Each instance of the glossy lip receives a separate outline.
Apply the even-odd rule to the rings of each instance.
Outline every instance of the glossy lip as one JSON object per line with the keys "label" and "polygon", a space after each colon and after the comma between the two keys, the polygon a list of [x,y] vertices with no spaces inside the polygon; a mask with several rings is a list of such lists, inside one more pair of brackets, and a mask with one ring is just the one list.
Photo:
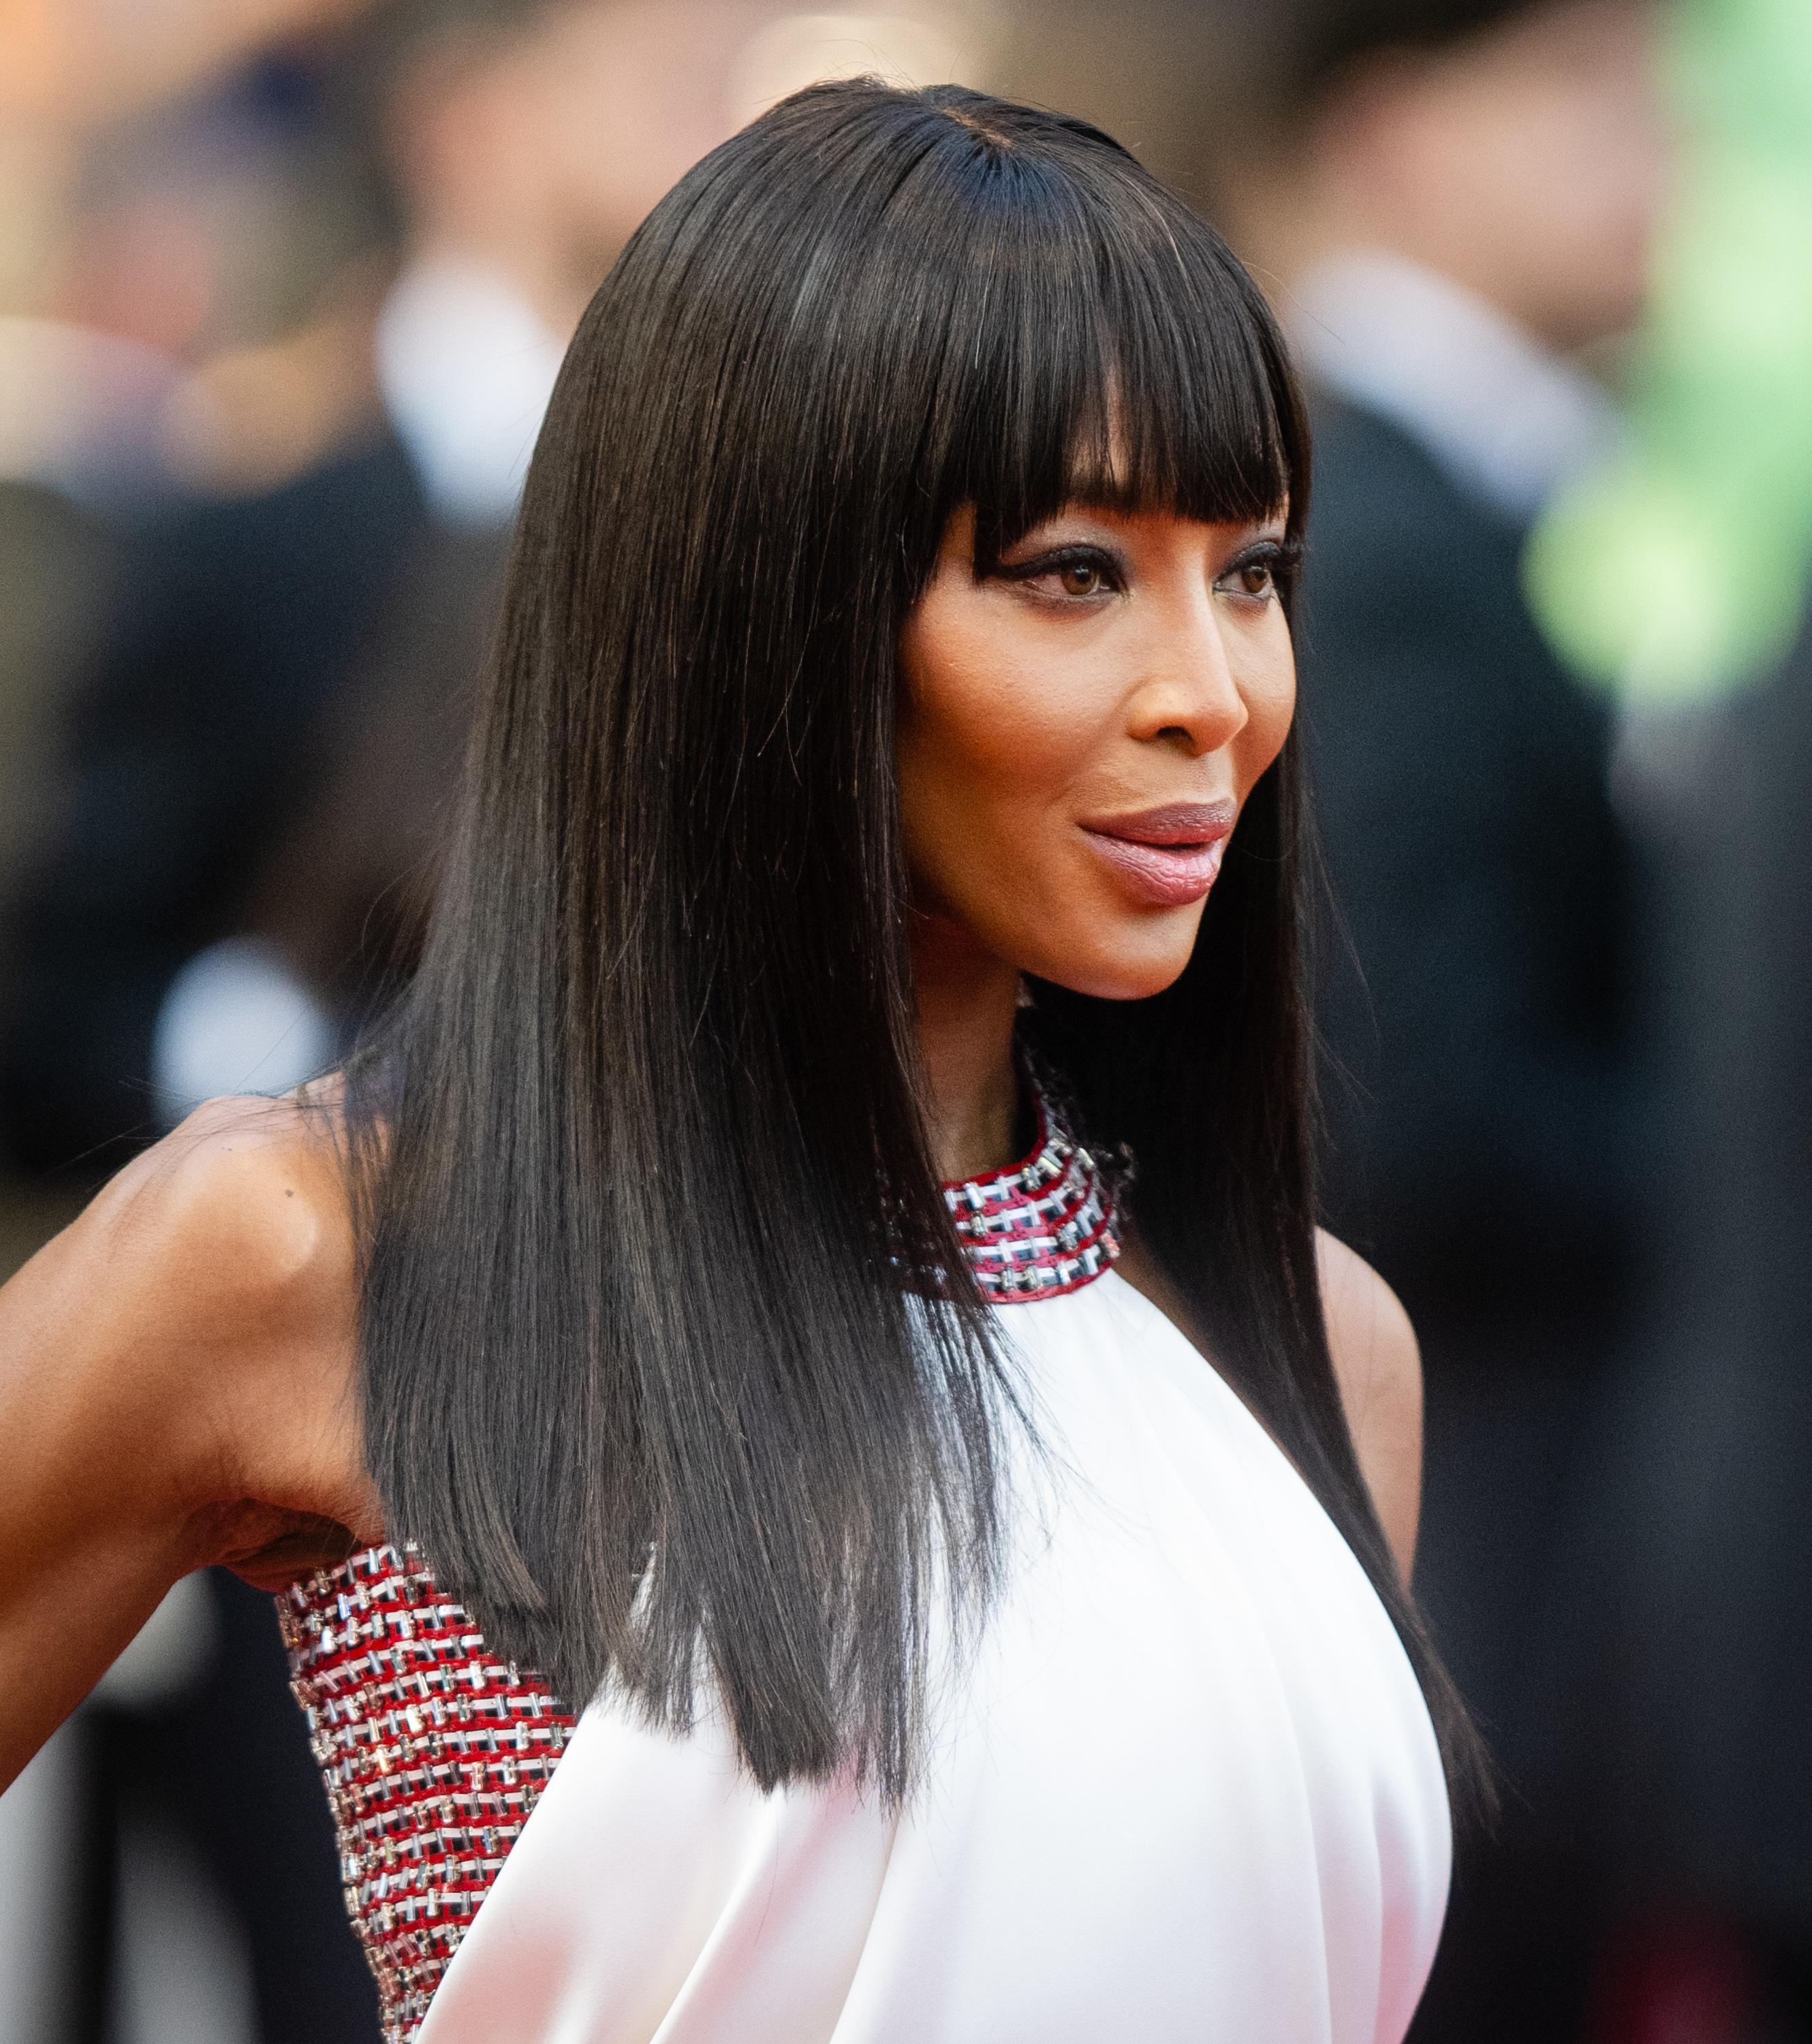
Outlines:
{"label": "glossy lip", "polygon": [[1081,825],[1085,836],[1140,900],[1154,906],[1184,906],[1206,897],[1219,873],[1226,843],[1237,816],[1237,806],[1230,798],[1211,803],[1175,803],[1100,820]]}

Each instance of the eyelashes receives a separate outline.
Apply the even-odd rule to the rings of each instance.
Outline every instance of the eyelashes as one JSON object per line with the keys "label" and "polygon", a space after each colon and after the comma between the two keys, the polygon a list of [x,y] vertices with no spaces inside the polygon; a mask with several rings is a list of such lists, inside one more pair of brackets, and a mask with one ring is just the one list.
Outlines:
{"label": "eyelashes", "polygon": [[1241,551],[1223,569],[1215,586],[1221,590],[1247,577],[1264,576],[1262,587],[1228,590],[1229,594],[1239,594],[1253,600],[1268,600],[1273,594],[1282,596],[1291,589],[1303,552],[1301,540],[1289,536],[1283,540],[1266,539]]}
{"label": "eyelashes", "polygon": [[1291,573],[1300,567],[1304,552],[1304,543],[1299,536],[1288,536],[1280,538],[1265,538],[1245,549],[1227,565],[1229,572],[1256,562],[1271,567],[1278,573]]}
{"label": "eyelashes", "polygon": [[1090,544],[1072,544],[1050,550],[1024,563],[997,565],[993,572],[1000,578],[1021,584],[1050,576],[1083,580],[1093,576],[1099,585],[1095,588],[1065,588],[1064,594],[1073,597],[1124,591],[1127,582],[1124,565],[1111,551]]}
{"label": "eyelashes", "polygon": [[[1078,601],[1094,596],[1125,593],[1131,579],[1127,562],[1114,550],[1090,543],[1076,543],[1051,548],[1023,562],[995,564],[990,577],[1022,585],[1055,578],[1061,582],[1062,597]],[[1226,593],[1257,601],[1290,590],[1304,553],[1300,539],[1292,536],[1261,539],[1242,548],[1223,567],[1214,586]],[[1261,588],[1229,587],[1244,577],[1266,577]]]}
{"label": "eyelashes", "polygon": [[1267,568],[1280,584],[1288,580],[1299,568],[1304,551],[1302,540],[1292,536],[1281,539],[1264,539],[1242,550],[1227,563],[1220,579],[1254,568]]}

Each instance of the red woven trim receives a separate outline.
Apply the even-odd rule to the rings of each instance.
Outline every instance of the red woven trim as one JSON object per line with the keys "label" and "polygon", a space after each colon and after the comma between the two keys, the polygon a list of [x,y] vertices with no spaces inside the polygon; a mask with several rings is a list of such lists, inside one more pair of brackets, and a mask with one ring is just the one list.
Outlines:
{"label": "red woven trim", "polygon": [[366,1550],[333,1571],[322,1571],[277,1600],[295,1695],[304,1709],[336,1821],[347,1907],[378,1985],[386,2044],[410,2044],[449,1961],[555,1767],[575,1722],[538,1676],[497,1661],[462,1607],[443,1596],[419,1554],[386,1546]]}

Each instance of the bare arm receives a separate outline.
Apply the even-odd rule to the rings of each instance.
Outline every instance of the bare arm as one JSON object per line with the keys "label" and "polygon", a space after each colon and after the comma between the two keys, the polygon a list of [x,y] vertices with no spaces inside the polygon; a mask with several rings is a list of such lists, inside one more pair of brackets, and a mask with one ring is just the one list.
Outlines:
{"label": "bare arm", "polygon": [[352,1381],[355,1295],[351,1235],[329,1140],[296,1108],[279,1103],[216,1102],[120,1174],[79,1218],[0,1291],[0,1785],[4,1785],[99,1677],[177,1578],[194,1567],[222,1562],[272,1587],[378,1533],[378,1507],[363,1468]]}
{"label": "bare arm", "polygon": [[1318,1260],[1331,1358],[1357,1454],[1383,1525],[1406,1583],[1413,1569],[1422,1495],[1422,1392],[1419,1351],[1414,1330],[1400,1303],[1383,1279],[1355,1253],[1323,1230],[1317,1232]]}

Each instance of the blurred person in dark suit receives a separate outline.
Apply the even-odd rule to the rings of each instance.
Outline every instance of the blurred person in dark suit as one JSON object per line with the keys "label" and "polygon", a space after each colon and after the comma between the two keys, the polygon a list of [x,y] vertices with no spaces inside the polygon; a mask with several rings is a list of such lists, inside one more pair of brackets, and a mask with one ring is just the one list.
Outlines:
{"label": "blurred person in dark suit", "polygon": [[1612,1910],[1591,2044],[1779,2044],[1812,2037],[1812,881],[1804,851],[1806,791],[1812,779],[1812,623],[1779,672],[1728,701],[1626,712],[1618,742],[1614,783],[1656,869],[1664,1132],[1642,1340],[1605,1397],[1594,1482],[1573,1504],[1580,1581],[1542,1673],[1572,1699],[1567,1794],[1589,1815]]}
{"label": "blurred person in dark suit", "polygon": [[[408,939],[410,905],[430,884],[438,809],[463,743],[464,689],[483,652],[517,490],[568,333],[602,274],[649,204],[733,125],[727,78],[737,48],[765,10],[736,0],[615,6],[594,0],[406,0],[377,14],[352,46],[363,111],[382,144],[402,233],[388,287],[362,299],[370,264],[308,332],[217,359],[169,398],[160,419],[173,459],[215,490],[148,518],[127,549],[110,627],[45,793],[48,823],[13,924],[0,1099],[6,1146],[16,1166],[90,1183],[202,1094],[286,1084],[333,1058]],[[185,1832],[244,1931],[263,2044],[375,2038],[376,1996],[345,1918],[328,1826],[267,1599],[218,1574],[207,1584],[213,1651],[187,1688],[144,1708],[124,1694],[85,1715],[88,1919],[63,2008],[70,2038],[100,2038],[109,2019],[121,1840],[144,1819]],[[259,411],[299,402],[301,423]]]}
{"label": "blurred person in dark suit", "polygon": [[1348,58],[1322,89],[1301,132],[1287,219],[1250,224],[1288,263],[1280,300],[1316,398],[1318,466],[1307,647],[1322,828],[1337,897],[1364,979],[1330,970],[1324,1024],[1339,1064],[1359,1082],[1330,1087],[1330,1201],[1357,1220],[1420,1302],[1432,1346],[1453,1321],[1521,1336],[1528,1324],[1579,1325],[1623,1266],[1629,1229],[1628,1006],[1616,961],[1629,951],[1627,855],[1607,788],[1610,713],[1566,676],[1537,631],[1521,593],[1522,541],[1549,492],[1615,448],[1615,413],[1578,354],[1630,331],[1641,311],[1667,157],[1649,79],[1654,15],[1637,0],[1486,6],[1456,0],[1450,40],[1432,41],[1431,9],[1416,10],[1421,38]]}
{"label": "blurred person in dark suit", "polygon": [[[251,928],[258,876],[308,809],[393,662],[412,668],[414,624],[425,626],[444,654],[440,709],[457,724],[459,690],[478,655],[516,491],[567,334],[612,256],[655,196],[728,129],[727,76],[736,47],[762,10],[735,0],[619,6],[594,0],[410,0],[378,16],[361,51],[380,83],[372,113],[403,220],[402,261],[368,328],[365,363],[339,363],[363,385],[333,412],[339,436],[277,486],[196,502],[152,525],[130,559],[117,635],[72,725],[52,828],[15,925],[15,978],[0,1082],[5,1144],[21,1166],[96,1179],[200,1094],[246,1085],[280,1087],[335,1055],[347,1017]],[[439,732],[439,714],[424,727],[420,760],[388,801],[423,815],[459,736]],[[235,477],[233,450],[201,447],[191,464]],[[419,600],[424,586],[451,596],[464,628]],[[172,416],[205,425],[207,406],[177,404]]]}
{"label": "blurred person in dark suit", "polygon": [[1402,1295],[1422,1334],[1428,1385],[1428,1493],[1418,1585],[1461,1683],[1493,1735],[1509,1796],[1501,1836],[1461,1869],[1442,1957],[1415,2034],[1422,2039],[1561,2037],[1582,2020],[1591,1958],[1591,1894],[1541,1762],[1551,1703],[1529,1675],[1563,1555],[1553,1533],[1591,1400],[1628,1334],[1643,1181],[1635,873],[1607,789],[1610,713],[1563,672],[1525,607],[1519,562],[1529,524],[1553,490],[1615,444],[1614,413],[1578,357],[1630,330],[1641,313],[1668,155],[1653,83],[1657,15],[1637,0],[1460,1],[1331,13],[1307,60],[1303,109],[1230,198],[1239,234],[1284,278],[1279,302],[1316,394],[1316,472],[1301,659],[1305,738],[1339,927],[1323,964],[1327,1204]]}
{"label": "blurred person in dark suit", "polygon": [[[119,630],[135,532],[182,488],[165,429],[167,412],[197,363],[275,317],[336,264],[357,225],[329,202],[337,164],[315,141],[305,84],[298,67],[274,60],[175,104],[133,107],[63,140],[63,167],[36,194],[40,224],[31,258],[12,279],[0,322],[0,1009],[16,982],[15,961],[4,955],[15,900],[56,813],[53,792],[63,719]],[[0,1270],[10,1271],[70,1216],[71,1201],[0,1165]]]}
{"label": "blurred person in dark suit", "polygon": [[[0,920],[40,824],[46,774],[63,710],[89,670],[109,622],[118,563],[117,538],[109,527],[47,482],[9,473],[0,451]],[[0,1281],[19,1267],[43,1242],[74,1217],[78,1202],[0,1167]],[[11,980],[7,961],[0,948],[0,989]]]}
{"label": "blurred person in dark suit", "polygon": [[[253,329],[316,263],[334,261],[340,230],[316,215],[332,167],[313,155],[291,75],[274,63],[175,105],[139,109],[84,136],[43,256],[16,309],[0,320],[0,904],[10,912],[58,819],[56,783],[64,717],[109,658],[131,602],[137,533],[164,514],[180,487],[163,428],[167,409],[197,360]],[[187,1969],[177,2003],[230,2018],[235,1942],[210,1892],[223,1884],[182,1878],[198,1855],[172,1870],[119,1843],[148,1839],[167,1793],[182,1804],[185,1834],[205,1836],[205,1857],[231,1882],[233,1840],[299,1820],[310,1843],[324,1841],[315,1800],[283,1806],[283,1769],[266,1768],[256,1733],[205,1708],[241,1683],[281,1689],[282,1657],[255,1633],[229,1671],[209,1650],[241,1618],[199,1579],[182,1585],[61,1739],[59,1754],[30,1794],[9,1796],[2,1882],[37,1905],[7,1923],[0,1962],[0,2032],[50,2044],[132,2033],[123,2002]],[[303,1978],[325,1931],[336,1938],[331,1868],[262,1930],[266,1971],[290,1974],[300,2018],[343,2014],[344,2001]],[[0,1171],[0,1274],[10,1273],[74,1215],[73,1194],[36,1175]],[[133,1965],[116,1966],[114,1924],[143,1916],[148,1902],[174,1937],[137,1940]],[[0,956],[0,988],[9,1008],[30,961]]]}

